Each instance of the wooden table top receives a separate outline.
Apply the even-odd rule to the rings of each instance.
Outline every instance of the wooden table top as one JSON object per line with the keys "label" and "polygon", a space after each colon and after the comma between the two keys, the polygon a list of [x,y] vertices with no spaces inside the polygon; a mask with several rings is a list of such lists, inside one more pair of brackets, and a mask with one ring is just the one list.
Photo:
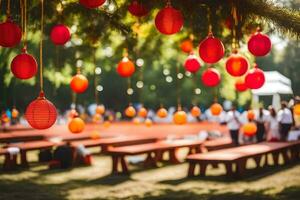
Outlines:
{"label": "wooden table top", "polygon": [[26,142],[20,143],[10,144],[6,147],[16,147],[20,149],[21,150],[27,150],[25,151],[33,150],[37,150],[41,149],[50,148],[54,146],[57,146],[65,144],[63,143],[56,143],[44,140],[42,141],[38,141]]}

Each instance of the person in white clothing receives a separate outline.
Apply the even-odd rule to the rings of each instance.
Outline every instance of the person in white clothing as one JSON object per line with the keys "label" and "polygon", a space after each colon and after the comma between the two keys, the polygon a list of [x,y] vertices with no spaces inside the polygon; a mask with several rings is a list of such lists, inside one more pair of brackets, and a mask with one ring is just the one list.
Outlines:
{"label": "person in white clothing", "polygon": [[235,106],[232,106],[232,109],[227,113],[226,118],[227,126],[230,132],[230,133],[232,140],[237,147],[239,145],[238,141],[239,131],[241,124],[239,119],[240,115],[241,114],[237,111],[236,110]]}
{"label": "person in white clothing", "polygon": [[289,132],[293,124],[293,118],[291,110],[287,107],[287,102],[283,101],[281,104],[281,109],[278,113],[277,119],[280,125],[280,130],[281,140],[286,140]]}
{"label": "person in white clothing", "polygon": [[279,124],[277,120],[277,114],[275,110],[272,106],[269,106],[268,111],[269,109],[270,114],[267,121],[267,140],[270,141],[280,141]]}

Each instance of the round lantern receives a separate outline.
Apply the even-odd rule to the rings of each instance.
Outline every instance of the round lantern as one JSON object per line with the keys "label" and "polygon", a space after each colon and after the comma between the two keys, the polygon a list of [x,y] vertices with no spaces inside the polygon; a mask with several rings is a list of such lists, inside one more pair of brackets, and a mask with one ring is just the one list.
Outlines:
{"label": "round lantern", "polygon": [[56,45],[63,45],[70,40],[71,35],[68,27],[62,24],[58,24],[53,27],[50,34],[51,41]]}
{"label": "round lantern", "polygon": [[128,7],[128,11],[133,15],[138,17],[142,17],[148,14],[148,10],[144,5],[140,3],[136,0],[133,0]]}
{"label": "round lantern", "polygon": [[105,128],[109,128],[111,124],[111,122],[109,121],[105,121],[103,124]]}
{"label": "round lantern", "polygon": [[148,112],[146,108],[142,107],[143,108],[140,108],[138,112],[138,116],[143,118],[147,117]]}
{"label": "round lantern", "polygon": [[73,118],[70,122],[69,121],[68,127],[70,131],[71,132],[75,134],[80,133],[84,130],[85,126],[85,125],[84,121],[80,118],[78,117]]}
{"label": "round lantern", "polygon": [[13,108],[11,113],[12,117],[13,118],[17,118],[19,115],[19,111],[15,108]]}
{"label": "round lantern", "polygon": [[249,123],[247,123],[243,125],[242,130],[244,134],[245,135],[250,137],[255,135],[257,131],[257,127],[255,123],[251,122]]}
{"label": "round lantern", "polygon": [[104,105],[98,105],[96,108],[96,113],[101,115],[105,113],[105,109]]}
{"label": "round lantern", "polygon": [[93,139],[99,139],[100,137],[100,133],[97,131],[92,131],[90,135],[90,138]]}
{"label": "round lantern", "polygon": [[94,123],[98,123],[102,120],[102,116],[100,114],[96,113],[95,115],[94,113],[92,120]]}
{"label": "round lantern", "polygon": [[138,117],[134,117],[136,118],[133,118],[132,122],[136,125],[140,124],[141,121],[140,120]]}
{"label": "round lantern", "polygon": [[187,123],[187,114],[183,111],[177,111],[173,116],[173,122],[178,125],[181,125]]}
{"label": "round lantern", "polygon": [[237,79],[235,83],[235,89],[240,92],[243,92],[247,90],[248,89],[245,83],[245,82],[244,78],[240,79]]}
{"label": "round lantern", "polygon": [[30,103],[26,108],[25,117],[28,122],[33,128],[38,129],[45,129],[49,128],[55,123],[57,116],[57,112],[55,107],[51,102],[46,99],[43,92],[41,92],[38,98]]}
{"label": "round lantern", "polygon": [[117,67],[117,72],[120,76],[125,78],[128,77],[132,76],[135,71],[135,67],[132,61],[129,60],[128,57],[124,57],[121,62],[120,61]]}
{"label": "round lantern", "polygon": [[72,118],[77,117],[78,117],[79,114],[78,113],[76,110],[77,109],[71,109],[68,115],[68,117],[72,119]]}
{"label": "round lantern", "polygon": [[221,79],[220,73],[216,69],[212,68],[209,68],[205,71],[204,71],[201,78],[204,85],[208,87],[212,87],[216,86],[220,83]]}
{"label": "round lantern", "polygon": [[217,62],[224,57],[225,49],[223,43],[217,38],[216,38],[211,34],[209,34],[206,39],[205,39],[200,43],[199,48],[199,54],[201,59],[206,63],[212,64]]}
{"label": "round lantern", "polygon": [[156,27],[159,32],[166,35],[171,35],[176,33],[180,31],[183,25],[183,17],[180,11],[173,8],[172,6],[168,5],[166,7],[159,11],[157,15],[156,14],[155,23]]}
{"label": "round lantern", "polygon": [[233,54],[232,54],[227,58],[226,63],[226,69],[229,74],[236,77],[244,75],[247,72],[249,65],[247,58],[237,53],[237,51],[234,51]]}
{"label": "round lantern", "polygon": [[104,4],[106,0],[80,0],[80,2],[79,0],[80,4],[87,8],[92,9],[96,8]]}
{"label": "round lantern", "polygon": [[264,56],[268,54],[270,52],[271,48],[271,41],[269,37],[267,35],[263,34],[259,31],[256,32],[256,33],[251,36],[248,42],[248,50],[255,56]]}
{"label": "round lantern", "polygon": [[220,115],[223,110],[222,106],[218,103],[215,103],[211,105],[210,110],[212,115],[216,116]]}
{"label": "round lantern", "polygon": [[88,80],[84,75],[80,74],[76,74],[76,75],[72,77],[70,84],[71,89],[76,93],[81,93],[85,92],[88,87]]}
{"label": "round lantern", "polygon": [[194,54],[190,54],[186,60],[184,64],[184,66],[185,70],[191,72],[191,73],[195,73],[200,69],[201,65],[198,59]]}
{"label": "round lantern", "polygon": [[256,67],[252,69],[250,69],[245,78],[245,83],[248,88],[253,89],[258,89],[262,87],[264,85],[265,81],[265,77],[264,72],[260,69]]}
{"label": "round lantern", "polygon": [[293,109],[294,114],[299,116],[300,114],[300,104],[296,104]]}
{"label": "round lantern", "polygon": [[147,127],[153,126],[152,125],[153,123],[151,119],[146,119],[145,122],[144,122]]}
{"label": "round lantern", "polygon": [[32,55],[28,54],[27,53],[25,49],[24,48],[23,52],[15,57],[14,58],[11,63],[11,70],[15,77],[21,79],[27,79],[31,78],[36,75],[36,74],[38,70],[38,65],[35,59]]}
{"label": "round lantern", "polygon": [[136,115],[136,111],[134,107],[132,106],[128,106],[125,110],[125,114],[126,116],[131,118],[135,116]]}
{"label": "round lantern", "polygon": [[251,121],[255,119],[255,112],[252,110],[248,110],[247,113],[247,118],[250,122]]}
{"label": "round lantern", "polygon": [[13,47],[20,43],[22,37],[22,33],[20,27],[15,23],[8,18],[5,22],[0,24],[0,46],[7,47]]}
{"label": "round lantern", "polygon": [[192,113],[190,114],[194,117],[199,117],[201,115],[201,111],[199,107],[197,106],[193,106],[190,112]]}
{"label": "round lantern", "polygon": [[160,108],[157,112],[157,116],[161,118],[164,118],[168,116],[168,111],[164,108]]}
{"label": "round lantern", "polygon": [[193,44],[191,40],[189,39],[185,40],[180,44],[180,46],[181,50],[186,53],[191,53],[193,50]]}

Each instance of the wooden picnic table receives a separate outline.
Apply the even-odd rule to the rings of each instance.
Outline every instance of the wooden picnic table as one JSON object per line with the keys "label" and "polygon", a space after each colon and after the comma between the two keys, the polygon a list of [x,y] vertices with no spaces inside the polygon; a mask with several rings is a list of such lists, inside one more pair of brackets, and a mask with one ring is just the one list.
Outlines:
{"label": "wooden picnic table", "polygon": [[21,166],[26,167],[28,166],[27,153],[28,151],[41,150],[48,149],[52,149],[52,147],[57,146],[63,145],[65,143],[56,143],[44,140],[40,141],[36,141],[20,143],[10,144],[6,146],[9,147],[16,147],[20,149],[21,162]]}
{"label": "wooden picnic table", "polygon": [[7,149],[4,149],[0,148],[0,156],[5,156],[4,160],[3,169],[5,170],[9,170],[15,168],[16,166],[17,155],[12,155],[12,157]]}
{"label": "wooden picnic table", "polygon": [[41,134],[35,133],[34,132],[32,133],[29,131],[25,131],[27,132],[16,132],[0,133],[0,143],[8,143],[17,142],[32,141],[37,140],[41,140],[45,137]]}
{"label": "wooden picnic table", "polygon": [[[288,155],[288,150],[291,150],[293,155],[295,151],[299,150],[299,145],[300,143],[296,142],[260,142],[262,143],[248,145],[220,150],[199,154],[190,155],[186,158],[189,164],[188,176],[193,176],[196,174],[194,173],[196,164],[200,164],[200,175],[204,176],[206,171],[207,165],[211,164],[215,165],[220,163],[225,164],[226,170],[226,175],[233,175],[241,176],[245,173],[246,167],[246,163],[249,158],[253,158],[255,160],[257,168],[261,167],[260,165],[262,157],[265,156],[266,160],[265,165],[268,165],[267,155],[272,154],[275,165],[278,165],[278,160],[279,154],[283,155],[284,160],[285,164],[291,160]],[[236,167],[236,173],[234,174],[232,168],[235,163]]]}
{"label": "wooden picnic table", "polygon": [[119,173],[118,168],[119,162],[121,165],[121,169],[120,173],[128,173],[128,167],[124,156],[130,156],[134,155],[147,154],[147,157],[144,163],[147,166],[152,165],[156,166],[158,161],[162,160],[163,155],[164,151],[169,153],[169,161],[172,163],[180,163],[175,152],[180,148],[188,147],[191,150],[188,152],[193,152],[193,148],[197,153],[201,152],[201,145],[204,141],[180,140],[175,140],[173,141],[158,141],[154,143],[151,143],[136,145],[109,148],[107,152],[112,156],[112,160],[113,164],[112,169],[112,173]]}
{"label": "wooden picnic table", "polygon": [[233,143],[231,138],[227,137],[223,137],[225,138],[219,138],[211,140],[208,140],[203,143],[203,147],[204,147],[202,151],[206,152],[209,151],[213,151],[227,148],[234,147],[234,143]]}

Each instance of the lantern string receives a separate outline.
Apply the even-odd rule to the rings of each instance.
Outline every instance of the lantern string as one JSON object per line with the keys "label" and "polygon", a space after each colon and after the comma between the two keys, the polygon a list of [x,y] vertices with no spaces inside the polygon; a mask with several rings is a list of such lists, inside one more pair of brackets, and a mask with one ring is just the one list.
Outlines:
{"label": "lantern string", "polygon": [[94,89],[95,101],[98,106],[98,93],[97,89],[98,79],[96,72],[96,67],[97,69],[96,64],[96,52],[97,48],[95,46],[93,49],[93,55],[94,71]]}
{"label": "lantern string", "polygon": [[176,93],[177,99],[177,103],[178,109],[181,108],[181,104],[180,93],[181,93],[180,88],[178,76],[179,70],[179,66],[177,63],[176,68],[176,91],[177,95]]}
{"label": "lantern string", "polygon": [[211,10],[209,6],[207,6],[207,14],[208,28],[208,34],[211,34],[212,33],[212,29],[211,14]]}
{"label": "lantern string", "polygon": [[239,48],[239,43],[237,35],[237,30],[239,22],[238,17],[238,13],[236,4],[233,2],[232,6],[232,10],[231,11],[232,17],[234,21],[234,24],[232,28],[232,36],[233,34],[232,43],[232,49],[234,50],[238,48]]}
{"label": "lantern string", "polygon": [[22,38],[23,40],[23,44],[25,51],[27,48],[27,0],[20,0],[21,14],[21,22],[22,30],[23,34],[22,32],[23,38]]}
{"label": "lantern string", "polygon": [[44,25],[43,27],[44,19],[44,0],[41,0],[41,28],[40,26],[41,31],[40,48],[39,52],[40,54],[40,89],[42,93],[43,91],[43,33]]}
{"label": "lantern string", "polygon": [[130,76],[127,80],[128,88],[127,86],[127,91],[128,101],[130,105],[131,103],[131,96],[132,94],[128,92],[129,90],[130,88],[131,90],[131,79]]}
{"label": "lantern string", "polygon": [[197,86],[197,78],[196,73],[193,74],[193,78],[194,92],[193,90],[194,95],[192,96],[194,96],[192,100],[192,104],[195,105],[197,105],[198,101],[197,103],[197,96],[196,92]]}
{"label": "lantern string", "polygon": [[8,0],[7,3],[7,9],[6,14],[7,12],[7,17],[9,18],[11,13],[10,10],[10,6],[11,6],[10,4],[10,0]]}
{"label": "lantern string", "polygon": [[171,5],[171,0],[166,0],[166,7],[170,7]]}

